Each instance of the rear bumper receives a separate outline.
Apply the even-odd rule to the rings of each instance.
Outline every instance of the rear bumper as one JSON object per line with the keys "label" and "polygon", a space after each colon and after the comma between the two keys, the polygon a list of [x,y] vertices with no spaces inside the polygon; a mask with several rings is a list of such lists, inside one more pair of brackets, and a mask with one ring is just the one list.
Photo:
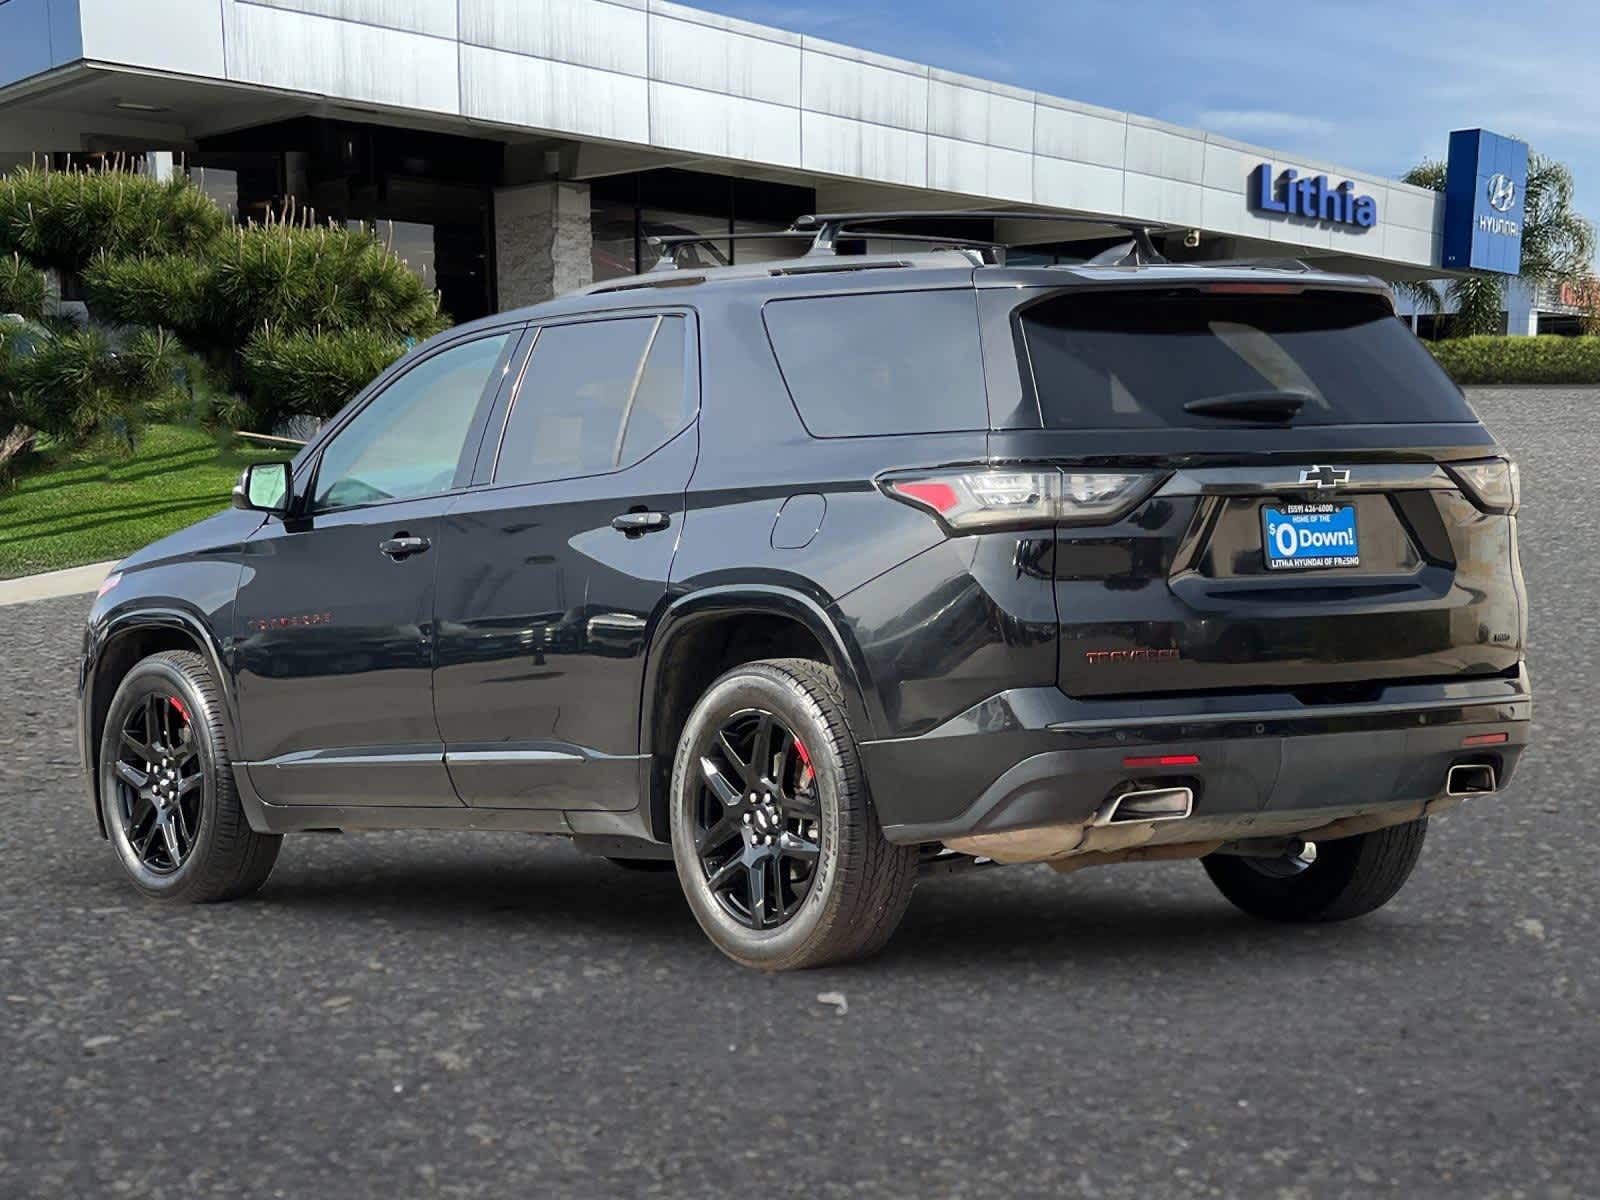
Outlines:
{"label": "rear bumper", "polygon": [[[1499,788],[1508,783],[1527,740],[1532,704],[1526,671],[1511,677],[1390,686],[1369,704],[1305,705],[1279,692],[1107,702],[1080,702],[1053,688],[1016,689],[996,695],[923,736],[866,743],[862,749],[885,836],[900,844],[935,842],[1005,861],[1026,861],[1138,846],[1170,846],[1318,833],[1326,839],[1413,819],[1458,802],[1446,794],[1446,776],[1453,765],[1472,763],[1493,766]],[[1099,824],[1120,792],[1149,787],[1189,787],[1195,796],[1189,817],[1152,823]],[[1147,767],[1128,760],[1191,755],[1199,762]],[[1467,739],[1501,735],[1505,740],[1466,745]]]}

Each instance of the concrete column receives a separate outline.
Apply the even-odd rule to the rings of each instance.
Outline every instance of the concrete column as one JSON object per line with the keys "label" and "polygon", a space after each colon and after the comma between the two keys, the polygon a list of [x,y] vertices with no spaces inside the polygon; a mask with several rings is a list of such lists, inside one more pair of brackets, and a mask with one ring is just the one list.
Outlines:
{"label": "concrete column", "polygon": [[502,311],[546,300],[592,282],[592,236],[590,218],[589,186],[585,183],[549,182],[497,189],[494,200],[496,273],[498,285],[497,307]]}
{"label": "concrete column", "polygon": [[1507,333],[1512,336],[1531,336],[1537,334],[1538,312],[1536,289],[1525,281],[1519,278],[1509,280],[1505,291],[1507,307]]}
{"label": "concrete column", "polygon": [[160,182],[168,182],[174,175],[174,154],[170,151],[151,151],[144,154],[145,164],[145,170],[149,177]]}

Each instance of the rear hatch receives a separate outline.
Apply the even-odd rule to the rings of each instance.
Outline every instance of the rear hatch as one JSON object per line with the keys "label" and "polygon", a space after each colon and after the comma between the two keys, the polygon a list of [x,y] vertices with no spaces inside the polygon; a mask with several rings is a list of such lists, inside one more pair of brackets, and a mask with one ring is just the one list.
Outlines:
{"label": "rear hatch", "polygon": [[[994,457],[1059,468],[1064,496],[1052,567],[1060,627],[1058,683],[1074,696],[1141,695],[1227,689],[1282,689],[1308,702],[1360,701],[1389,681],[1493,674],[1515,668],[1521,657],[1524,619],[1514,547],[1515,475],[1457,390],[1380,293],[1289,283],[1226,282],[1037,293],[1012,307],[1005,327],[1019,361],[1025,412],[1030,393],[1043,428],[994,434]],[[1093,492],[1110,471],[1134,479],[1124,512],[1077,517],[1069,497]]]}

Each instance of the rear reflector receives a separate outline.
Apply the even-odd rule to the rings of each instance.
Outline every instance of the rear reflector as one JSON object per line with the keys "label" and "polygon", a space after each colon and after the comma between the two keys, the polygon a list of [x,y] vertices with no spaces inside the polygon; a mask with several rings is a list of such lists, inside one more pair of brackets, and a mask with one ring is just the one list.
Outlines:
{"label": "rear reflector", "polygon": [[1505,732],[1498,732],[1466,736],[1462,742],[1462,746],[1471,746],[1501,744],[1508,741],[1509,735]]}
{"label": "rear reflector", "polygon": [[952,484],[931,480],[906,480],[893,485],[894,491],[908,499],[918,501],[942,515],[951,512],[961,501]]}
{"label": "rear reflector", "polygon": [[1200,762],[1199,756],[1192,754],[1171,754],[1169,755],[1139,756],[1128,756],[1123,759],[1123,767],[1139,769],[1161,767],[1197,766]]}

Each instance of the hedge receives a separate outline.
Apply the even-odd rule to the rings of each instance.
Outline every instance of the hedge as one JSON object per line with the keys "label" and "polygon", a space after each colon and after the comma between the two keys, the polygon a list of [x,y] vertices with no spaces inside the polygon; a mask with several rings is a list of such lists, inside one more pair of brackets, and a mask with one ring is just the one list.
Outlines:
{"label": "hedge", "polygon": [[1600,384],[1600,336],[1563,337],[1564,336],[1475,336],[1429,343],[1429,348],[1457,384]]}
{"label": "hedge", "polygon": [[78,272],[103,253],[115,256],[183,253],[200,254],[227,227],[227,218],[220,208],[181,174],[163,182],[116,165],[96,168],[56,170],[25,166],[0,179],[0,254],[16,254],[36,265]]}

